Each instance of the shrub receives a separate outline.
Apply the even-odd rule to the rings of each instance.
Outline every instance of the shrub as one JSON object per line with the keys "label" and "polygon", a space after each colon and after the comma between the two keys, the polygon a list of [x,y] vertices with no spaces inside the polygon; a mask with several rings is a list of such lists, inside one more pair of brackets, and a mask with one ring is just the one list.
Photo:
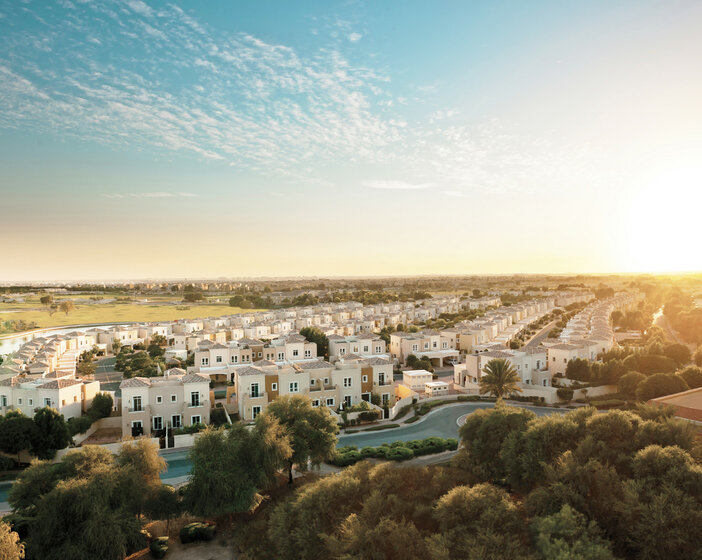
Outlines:
{"label": "shrub", "polygon": [[180,530],[180,537],[181,543],[186,544],[198,541],[211,541],[214,537],[217,526],[212,523],[193,522],[186,525]]}
{"label": "shrub", "polygon": [[458,440],[454,438],[448,438],[447,440],[446,438],[447,449],[452,451],[457,449],[458,447]]}
{"label": "shrub", "polygon": [[158,559],[162,558],[165,556],[168,549],[168,537],[160,537],[153,541],[152,541],[149,547],[151,556]]}
{"label": "shrub", "polygon": [[372,422],[378,420],[380,417],[380,412],[376,410],[372,410],[368,411],[364,411],[359,414],[359,419],[363,422]]}
{"label": "shrub", "polygon": [[573,389],[564,387],[557,389],[557,395],[560,400],[565,401],[571,401],[574,393]]}
{"label": "shrub", "polygon": [[387,459],[395,461],[402,461],[410,459],[414,456],[414,452],[407,447],[402,446],[398,446],[390,449],[390,450],[387,454]]}
{"label": "shrub", "polygon": [[360,453],[363,459],[375,457],[375,448],[373,447],[368,446],[361,449]]}

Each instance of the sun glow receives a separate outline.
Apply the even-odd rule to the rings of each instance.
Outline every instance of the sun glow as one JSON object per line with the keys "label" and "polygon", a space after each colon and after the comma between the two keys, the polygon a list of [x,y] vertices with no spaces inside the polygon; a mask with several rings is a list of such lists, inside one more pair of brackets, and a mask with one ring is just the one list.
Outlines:
{"label": "sun glow", "polygon": [[702,240],[702,228],[700,224],[700,211],[702,207],[702,167],[680,167],[657,176],[651,183],[645,186],[631,204],[627,223],[628,243],[624,257],[630,271],[647,272],[673,272],[702,270],[702,252],[699,245]]}

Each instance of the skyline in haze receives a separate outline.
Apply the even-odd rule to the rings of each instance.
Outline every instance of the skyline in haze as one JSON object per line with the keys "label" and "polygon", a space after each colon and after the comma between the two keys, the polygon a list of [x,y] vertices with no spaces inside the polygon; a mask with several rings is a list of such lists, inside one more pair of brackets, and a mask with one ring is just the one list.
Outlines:
{"label": "skyline in haze", "polygon": [[477,3],[205,3],[63,1],[57,4],[0,1],[0,179],[2,195],[3,281],[102,279],[408,275],[447,274],[661,272],[702,270],[702,261],[691,248],[698,237],[696,212],[702,205],[702,78],[700,74],[702,6],[699,2]]}

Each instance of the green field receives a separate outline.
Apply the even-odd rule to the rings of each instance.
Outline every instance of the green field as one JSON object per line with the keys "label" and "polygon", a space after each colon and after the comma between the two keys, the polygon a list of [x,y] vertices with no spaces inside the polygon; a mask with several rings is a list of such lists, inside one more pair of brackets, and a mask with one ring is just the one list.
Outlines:
{"label": "green field", "polygon": [[[50,315],[48,310],[39,303],[38,298],[31,298],[23,303],[0,303],[0,321],[15,321],[36,322],[39,328],[78,324],[125,322],[167,321],[219,316],[246,312],[261,311],[228,306],[227,298],[221,298],[223,302],[183,303],[174,304],[180,298],[165,296],[156,298],[149,297],[149,303],[124,302],[99,304],[76,304],[76,308],[67,315],[63,312],[57,311]],[[55,299],[60,303],[62,297]]]}

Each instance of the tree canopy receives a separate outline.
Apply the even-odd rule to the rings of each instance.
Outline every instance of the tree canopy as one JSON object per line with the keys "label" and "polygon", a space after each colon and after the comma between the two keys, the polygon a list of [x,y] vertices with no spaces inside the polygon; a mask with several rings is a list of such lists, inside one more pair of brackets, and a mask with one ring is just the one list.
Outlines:
{"label": "tree canopy", "polygon": [[497,358],[489,361],[483,369],[483,374],[480,378],[480,382],[481,392],[494,395],[499,398],[517,392],[523,391],[519,386],[519,377],[517,371],[509,360]]}

